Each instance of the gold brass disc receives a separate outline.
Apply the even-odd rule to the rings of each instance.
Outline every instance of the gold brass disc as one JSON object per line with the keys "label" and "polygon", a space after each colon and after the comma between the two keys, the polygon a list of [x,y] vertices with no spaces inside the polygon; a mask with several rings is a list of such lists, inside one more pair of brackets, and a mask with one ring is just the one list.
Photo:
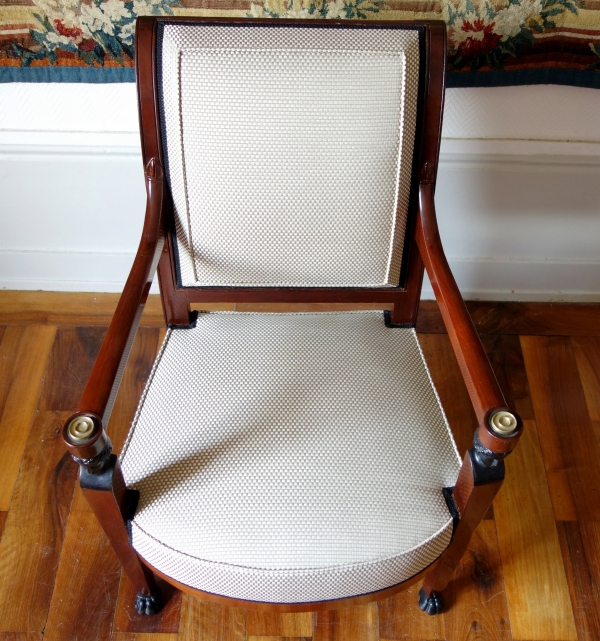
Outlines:
{"label": "gold brass disc", "polygon": [[505,411],[497,411],[490,417],[490,425],[493,430],[494,431],[499,434],[505,436],[513,432],[517,429],[517,419],[511,412]]}
{"label": "gold brass disc", "polygon": [[94,434],[95,428],[94,422],[89,416],[77,416],[68,424],[68,435],[71,440],[78,443],[89,440]]}

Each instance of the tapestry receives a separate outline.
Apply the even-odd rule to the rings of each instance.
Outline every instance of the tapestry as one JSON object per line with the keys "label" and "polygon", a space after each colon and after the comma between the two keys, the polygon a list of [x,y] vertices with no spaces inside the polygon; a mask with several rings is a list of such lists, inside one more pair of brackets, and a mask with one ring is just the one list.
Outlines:
{"label": "tapestry", "polygon": [[444,19],[448,29],[447,87],[495,86],[533,84],[559,84],[600,88],[600,0],[0,0],[0,82],[134,82],[133,55],[135,19],[142,15],[207,16],[273,18],[375,19],[380,20],[418,19]]}

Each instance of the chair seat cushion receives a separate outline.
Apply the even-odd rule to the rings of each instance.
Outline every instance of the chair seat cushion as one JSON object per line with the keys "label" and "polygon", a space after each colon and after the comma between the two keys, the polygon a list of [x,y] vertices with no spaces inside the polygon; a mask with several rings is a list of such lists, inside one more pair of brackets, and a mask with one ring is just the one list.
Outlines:
{"label": "chair seat cushion", "polygon": [[274,314],[227,312],[200,314],[195,328],[169,330],[145,391],[121,457],[127,486],[141,491],[139,505],[132,523],[132,543],[141,556],[164,574],[197,589],[238,599],[286,603],[339,599],[380,590],[406,580],[434,561],[449,543],[453,523],[441,489],[454,485],[461,463],[413,329],[387,328],[382,311],[370,312]]}

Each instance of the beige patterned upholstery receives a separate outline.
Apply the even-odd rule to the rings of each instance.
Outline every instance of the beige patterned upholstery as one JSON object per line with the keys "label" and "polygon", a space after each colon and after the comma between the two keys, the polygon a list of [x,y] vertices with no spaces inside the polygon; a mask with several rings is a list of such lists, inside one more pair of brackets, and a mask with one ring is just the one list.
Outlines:
{"label": "beige patterned upholstery", "polygon": [[398,285],[409,197],[419,73],[419,34],[418,29],[293,26],[276,24],[272,26],[249,25],[235,26],[164,24],[159,43],[159,78],[167,173],[175,207],[179,276],[182,286],[391,286]]}
{"label": "beige patterned upholstery", "polygon": [[127,486],[140,490],[140,503],[131,528],[135,550],[163,573],[195,588],[235,598],[267,602],[304,602],[341,598],[380,590],[409,578],[435,560],[451,540],[452,521],[441,490],[456,483],[460,460],[413,330],[386,327],[383,312],[270,314],[225,312],[201,314],[194,329],[169,329],[121,456]]}

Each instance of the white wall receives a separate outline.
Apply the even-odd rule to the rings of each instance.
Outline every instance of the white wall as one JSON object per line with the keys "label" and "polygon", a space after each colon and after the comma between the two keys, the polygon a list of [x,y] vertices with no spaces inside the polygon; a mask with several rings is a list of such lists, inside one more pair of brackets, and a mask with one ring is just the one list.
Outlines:
{"label": "white wall", "polygon": [[[448,91],[437,198],[438,215],[445,249],[465,297],[505,300],[600,300],[600,91],[556,86],[534,86],[486,89],[454,89]],[[0,84],[0,288],[87,291],[120,291],[138,243],[145,198],[139,143],[134,85]],[[423,297],[432,296],[426,283]]]}

